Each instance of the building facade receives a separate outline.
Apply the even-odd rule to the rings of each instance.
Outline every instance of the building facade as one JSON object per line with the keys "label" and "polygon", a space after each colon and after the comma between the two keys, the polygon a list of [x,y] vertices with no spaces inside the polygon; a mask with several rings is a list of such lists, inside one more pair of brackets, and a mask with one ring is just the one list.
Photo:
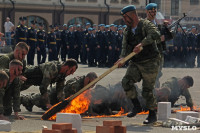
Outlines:
{"label": "building facade", "polygon": [[4,27],[3,27],[6,17],[10,17],[12,22],[16,25],[19,25],[19,16],[26,16],[28,20],[27,24],[29,27],[31,19],[36,21],[45,23],[47,31],[48,29],[48,25],[55,24],[61,24],[59,25],[68,24],[80,24],[84,25],[85,23],[89,22],[93,24],[98,24],[102,23],[107,24],[115,23],[118,24],[123,23],[120,13],[121,8],[128,5],[133,4],[137,7],[138,13],[141,17],[145,17],[145,0],[33,0],[35,1],[29,0],[17,0],[14,4],[8,0],[0,0],[0,19],[1,31],[3,32]]}
{"label": "building facade", "polygon": [[158,4],[158,11],[161,12],[166,19],[171,19],[176,20],[184,15],[181,15],[186,12],[187,16],[181,23],[184,25],[195,25],[199,27],[200,19],[200,15],[199,0],[16,0],[15,2],[11,2],[14,0],[0,0],[0,31],[4,33],[4,29],[3,25],[5,21],[6,17],[10,17],[15,26],[19,24],[19,16],[26,16],[28,19],[27,24],[29,27],[31,19],[36,21],[45,23],[46,29],[48,32],[48,26],[52,24],[58,24],[63,25],[64,23],[69,24],[80,24],[84,25],[85,23],[89,22],[93,24],[101,24],[99,23],[109,24],[113,23],[118,24],[123,24],[122,17],[120,13],[121,8],[128,5],[133,4],[136,6],[139,16],[143,18],[145,17],[145,6],[150,2],[154,2]]}

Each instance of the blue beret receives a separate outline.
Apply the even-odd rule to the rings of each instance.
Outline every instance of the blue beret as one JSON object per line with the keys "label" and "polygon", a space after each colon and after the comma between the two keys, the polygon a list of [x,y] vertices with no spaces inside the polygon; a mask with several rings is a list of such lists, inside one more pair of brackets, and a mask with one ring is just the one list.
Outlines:
{"label": "blue beret", "polygon": [[112,26],[114,26],[114,24],[110,24],[110,28]]}
{"label": "blue beret", "polygon": [[101,26],[105,26],[105,24],[101,24]]}
{"label": "blue beret", "polygon": [[114,25],[114,27],[118,27],[118,25]]}
{"label": "blue beret", "polygon": [[196,28],[196,26],[192,26],[192,28]]}
{"label": "blue beret", "polygon": [[69,25],[69,28],[73,27],[73,25]]}
{"label": "blue beret", "polygon": [[146,10],[152,10],[157,9],[157,4],[155,3],[150,3],[146,6]]}
{"label": "blue beret", "polygon": [[121,10],[121,15],[123,15],[128,12],[136,10],[136,7],[133,5],[129,5],[127,6],[122,9]]}
{"label": "blue beret", "polygon": [[122,30],[122,28],[118,28],[118,30]]}
{"label": "blue beret", "polygon": [[81,27],[81,25],[79,24],[77,25],[75,26],[77,27]]}
{"label": "blue beret", "polygon": [[184,31],[186,29],[188,29],[186,27],[182,27]]}
{"label": "blue beret", "polygon": [[93,24],[93,26],[97,26],[97,24]]}
{"label": "blue beret", "polygon": [[123,28],[126,28],[127,26],[128,25],[123,25]]}
{"label": "blue beret", "polygon": [[88,28],[88,31],[92,31],[94,29],[92,28]]}
{"label": "blue beret", "polygon": [[109,28],[110,26],[111,25],[106,25],[105,28]]}
{"label": "blue beret", "polygon": [[86,23],[86,27],[88,25],[92,25],[90,23]]}
{"label": "blue beret", "polygon": [[120,28],[123,26],[121,25],[117,26]]}
{"label": "blue beret", "polygon": [[187,31],[191,31],[191,28],[188,28]]}
{"label": "blue beret", "polygon": [[67,24],[63,24],[63,27],[67,27]]}

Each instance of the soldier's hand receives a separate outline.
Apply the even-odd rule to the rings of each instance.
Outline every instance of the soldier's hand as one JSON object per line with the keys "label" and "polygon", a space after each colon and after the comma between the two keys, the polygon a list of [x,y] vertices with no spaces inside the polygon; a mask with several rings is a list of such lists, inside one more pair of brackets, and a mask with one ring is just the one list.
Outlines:
{"label": "soldier's hand", "polygon": [[15,116],[15,119],[20,120],[25,120],[25,117],[23,116],[18,115],[18,112],[14,112]]}
{"label": "soldier's hand", "polygon": [[137,55],[140,51],[141,52],[142,43],[138,43],[140,44],[136,45],[134,49],[133,48],[133,53],[134,51]]}
{"label": "soldier's hand", "polygon": [[18,76],[21,81],[26,81],[28,79],[22,75],[21,75],[19,76]]}
{"label": "soldier's hand", "polygon": [[69,46],[67,46],[67,49],[69,49]]}
{"label": "soldier's hand", "polygon": [[40,51],[40,49],[41,48],[37,47],[37,51]]}
{"label": "soldier's hand", "polygon": [[7,117],[2,114],[0,114],[0,120],[5,120],[9,121],[9,119]]}
{"label": "soldier's hand", "polygon": [[125,58],[120,58],[116,63],[115,61],[115,65],[118,64],[118,68],[122,67],[125,63],[121,63],[121,61]]}
{"label": "soldier's hand", "polygon": [[100,48],[100,45],[97,45],[97,48]]}
{"label": "soldier's hand", "polygon": [[163,35],[162,34],[161,39],[162,42],[165,41],[165,36]]}
{"label": "soldier's hand", "polygon": [[89,51],[89,48],[87,48],[87,51]]}
{"label": "soldier's hand", "polygon": [[113,47],[109,46],[109,50],[112,50],[112,48]]}

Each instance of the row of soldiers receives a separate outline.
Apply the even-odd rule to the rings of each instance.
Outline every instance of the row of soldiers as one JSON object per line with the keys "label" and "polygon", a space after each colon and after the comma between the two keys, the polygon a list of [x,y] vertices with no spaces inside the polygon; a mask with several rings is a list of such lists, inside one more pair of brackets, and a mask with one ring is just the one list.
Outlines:
{"label": "row of soldiers", "polygon": [[[86,23],[86,28],[84,31],[79,23],[76,27],[72,25],[67,26],[65,23],[63,26],[63,30],[60,30],[58,25],[50,25],[50,31],[46,36],[44,29],[44,24],[39,22],[39,31],[36,30],[36,26],[37,22],[33,20],[31,23],[31,27],[27,29],[25,23],[26,17],[20,17],[20,25],[16,29],[15,37],[16,39],[16,43],[21,42],[26,42],[30,47],[30,49],[27,58],[27,63],[33,66],[34,62],[35,49],[37,49],[37,60],[38,64],[44,63],[46,59],[46,48],[48,48],[49,57],[47,61],[58,60],[59,58],[59,53],[61,53],[61,60],[65,61],[68,54],[68,58],[72,58],[79,62],[79,56],[83,64],[87,64],[92,67],[97,65],[100,67],[109,66],[113,66],[114,62],[118,60],[121,49],[121,45],[123,37],[123,29],[127,26],[121,26],[118,28],[115,24],[108,25],[100,24],[98,27],[94,24],[92,29],[90,23]],[[98,29],[99,26],[99,31]]]}
{"label": "row of soldiers", "polygon": [[[62,62],[56,61],[52,61],[41,64],[38,66],[26,66],[25,56],[29,53],[29,48],[27,44],[23,42],[19,42],[15,47],[14,52],[4,55],[0,55],[0,68],[3,70],[0,70],[0,119],[9,120],[6,116],[10,116],[12,114],[12,110],[14,110],[15,117],[18,119],[25,119],[24,117],[19,115],[18,112],[20,112],[20,104],[22,104],[27,110],[31,112],[34,105],[45,110],[69,97],[77,92],[98,77],[95,72],[90,72],[85,75],[75,77],[65,82],[65,78],[76,71],[78,67],[76,60],[72,59]],[[120,82],[115,85],[108,88],[98,85],[95,87],[91,86],[92,89],[90,91],[92,96],[90,100],[91,100],[91,105],[87,111],[93,115],[98,114],[112,114],[112,110],[120,110],[122,106],[126,113],[132,108],[131,101],[127,98],[123,88],[121,82]],[[180,96],[181,95],[185,96],[187,104],[193,110],[193,102],[190,94],[188,88],[193,86],[193,78],[189,76],[185,76],[184,78],[180,79],[174,77],[162,84],[162,87],[155,90],[155,95],[158,101],[167,101],[172,102],[173,106]],[[27,95],[21,94],[20,95],[21,91],[27,90],[31,85],[39,86],[40,93],[32,93]],[[139,95],[138,95],[141,105],[145,107],[144,99]],[[55,84],[57,85],[49,87],[50,85]],[[138,88],[137,86],[137,91],[142,91]]]}
{"label": "row of soldiers", "polygon": [[200,33],[197,33],[197,28],[194,26],[192,26],[192,28],[188,30],[186,29],[188,28],[184,27],[181,30],[181,27],[179,27],[173,39],[173,41],[167,42],[168,44],[168,48],[165,55],[165,61],[164,66],[167,67],[183,67],[194,68],[196,59],[197,57],[197,67],[200,67]]}

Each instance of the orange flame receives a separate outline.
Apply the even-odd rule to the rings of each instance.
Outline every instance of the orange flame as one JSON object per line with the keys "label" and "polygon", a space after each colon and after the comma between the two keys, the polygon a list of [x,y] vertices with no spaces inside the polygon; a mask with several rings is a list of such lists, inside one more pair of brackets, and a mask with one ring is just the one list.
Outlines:
{"label": "orange flame", "polygon": [[[70,102],[70,104],[64,109],[59,112],[61,113],[70,113],[81,114],[87,111],[89,107],[90,103],[91,95],[90,90],[89,92],[88,90],[84,92]],[[54,115],[53,116],[48,119],[50,120],[55,120],[56,118],[56,114]]]}
{"label": "orange flame", "polygon": [[[176,110],[174,110],[174,112],[185,111],[191,111],[190,107],[184,107],[180,106],[180,109]],[[200,111],[200,108],[199,108],[195,106],[193,106],[193,109],[198,112]]]}

